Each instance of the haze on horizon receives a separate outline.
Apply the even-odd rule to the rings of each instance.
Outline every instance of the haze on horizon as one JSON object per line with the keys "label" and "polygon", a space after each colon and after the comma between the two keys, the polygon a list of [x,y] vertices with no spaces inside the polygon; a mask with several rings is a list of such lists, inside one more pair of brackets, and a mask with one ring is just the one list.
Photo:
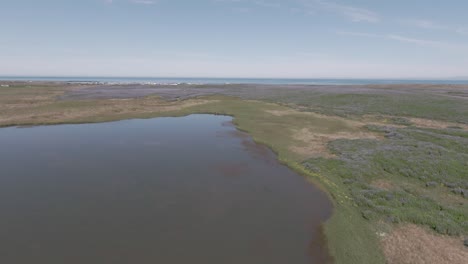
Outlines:
{"label": "haze on horizon", "polygon": [[0,76],[83,76],[224,77],[268,78],[451,78],[468,76],[468,2],[463,0],[439,1],[435,0],[393,1],[351,0],[201,0],[197,1],[179,0],[85,0],[81,1],[63,0],[5,0],[0,2]]}

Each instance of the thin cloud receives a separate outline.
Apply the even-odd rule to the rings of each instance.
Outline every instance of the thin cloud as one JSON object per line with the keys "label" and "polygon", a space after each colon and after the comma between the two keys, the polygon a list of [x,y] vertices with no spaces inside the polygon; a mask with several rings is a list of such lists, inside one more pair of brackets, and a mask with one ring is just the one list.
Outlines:
{"label": "thin cloud", "polygon": [[457,28],[455,31],[459,34],[464,35],[468,35],[468,28]]}
{"label": "thin cloud", "polygon": [[275,2],[263,0],[211,0],[215,3],[222,3],[241,4],[248,4],[255,5],[260,7],[271,8],[277,8],[281,7],[281,4],[279,2]]}
{"label": "thin cloud", "polygon": [[420,19],[407,19],[405,20],[401,20],[402,23],[408,25],[425,29],[444,29],[444,26],[441,25],[436,22],[428,20]]}
{"label": "thin cloud", "polygon": [[213,0],[213,2],[226,3],[233,3],[242,2],[242,0]]}
{"label": "thin cloud", "polygon": [[152,5],[156,3],[155,1],[147,0],[133,0],[130,2],[137,4]]}
{"label": "thin cloud", "polygon": [[408,43],[420,46],[429,47],[447,50],[455,50],[466,51],[468,50],[468,46],[466,46],[445,42],[433,40],[421,39],[404,36],[396,34],[377,34],[358,32],[340,31],[335,32],[340,35],[359,37],[375,38],[386,39],[406,43]]}
{"label": "thin cloud", "polygon": [[380,16],[375,12],[364,8],[339,4],[334,2],[321,0],[315,0],[311,2],[306,0],[306,5],[310,6],[310,3],[315,3],[324,8],[334,12],[338,13],[354,22],[366,22],[375,23],[381,20]]}
{"label": "thin cloud", "polygon": [[399,35],[388,34],[390,35],[386,35],[385,37],[392,40],[396,40],[402,42],[411,43],[416,44],[421,46],[440,47],[444,47],[453,46],[448,43],[430,40],[423,39],[419,39],[407,37]]}
{"label": "thin cloud", "polygon": [[[157,1],[149,0],[128,0],[128,2],[136,4],[151,5],[155,4],[156,2]],[[112,4],[116,2],[117,1],[111,0],[104,0],[104,2],[108,4]]]}
{"label": "thin cloud", "polygon": [[240,13],[248,13],[252,11],[250,8],[244,7],[235,7],[230,9],[232,10],[232,11]]}
{"label": "thin cloud", "polygon": [[284,7],[288,10],[294,12],[303,12],[307,14],[315,14],[319,10],[327,10],[331,12],[336,13],[354,22],[364,22],[375,23],[381,21],[380,15],[375,12],[365,8],[341,4],[325,0],[301,0],[289,1],[294,3],[295,7],[289,7],[281,0],[272,1],[262,0],[211,0],[215,3],[244,4],[255,5],[262,8],[273,8],[278,9]]}
{"label": "thin cloud", "polygon": [[354,36],[361,37],[382,37],[382,35],[367,33],[359,32],[341,31],[337,31],[336,33],[340,35]]}
{"label": "thin cloud", "polygon": [[455,26],[451,26],[439,23],[435,21],[422,19],[406,19],[404,20],[400,20],[400,22],[406,25],[428,30],[440,30],[454,33],[462,35],[468,35],[468,29],[467,29],[463,27]]}
{"label": "thin cloud", "polygon": [[282,5],[278,2],[274,2],[261,0],[257,0],[252,2],[255,3],[253,4],[260,6],[270,8],[280,8],[281,6]]}

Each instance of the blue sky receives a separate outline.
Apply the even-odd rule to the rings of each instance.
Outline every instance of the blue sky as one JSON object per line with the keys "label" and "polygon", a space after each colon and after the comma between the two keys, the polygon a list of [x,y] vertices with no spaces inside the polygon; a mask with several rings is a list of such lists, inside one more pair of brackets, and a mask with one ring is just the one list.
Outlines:
{"label": "blue sky", "polygon": [[0,0],[0,75],[69,76],[134,76],[157,77],[246,77],[291,78],[447,78],[468,76],[468,0],[335,0],[132,0]]}

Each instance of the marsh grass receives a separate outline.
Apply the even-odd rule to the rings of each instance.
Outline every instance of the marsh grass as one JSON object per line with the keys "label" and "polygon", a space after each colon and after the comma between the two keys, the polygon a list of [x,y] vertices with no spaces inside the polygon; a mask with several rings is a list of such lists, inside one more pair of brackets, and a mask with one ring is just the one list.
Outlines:
{"label": "marsh grass", "polygon": [[296,93],[292,92],[279,96],[272,95],[268,99],[274,102],[280,102],[300,106],[308,110],[332,115],[347,116],[360,116],[368,114],[395,116],[395,123],[399,124],[410,124],[410,122],[401,119],[408,116],[457,122],[468,124],[468,104],[465,98],[461,99],[442,96],[424,93],[423,91],[417,91],[402,93],[382,92],[373,94],[365,93],[347,93],[344,90],[343,93],[322,93],[306,92]]}
{"label": "marsh grass", "polygon": [[[427,226],[439,233],[453,235],[468,234],[468,208],[465,192],[468,187],[468,132],[460,128],[426,129],[416,127],[404,116],[412,116],[468,123],[468,104],[458,99],[448,98],[437,98],[432,95],[370,94],[320,94],[309,92],[292,92],[280,90],[275,94],[262,96],[260,102],[218,95],[205,97],[194,101],[204,100],[199,104],[186,104],[191,101],[166,102],[157,97],[148,97],[141,99],[59,101],[55,99],[65,91],[56,87],[14,87],[0,90],[0,122],[1,126],[101,122],[135,118],[150,118],[162,116],[182,116],[197,113],[228,115],[233,116],[236,127],[249,133],[256,142],[267,145],[277,154],[280,161],[326,190],[335,205],[334,214],[324,227],[330,251],[336,263],[385,263],[377,233],[382,231],[382,222],[386,228],[402,223],[411,223]],[[380,135],[382,139],[338,139],[328,143],[328,149],[334,154],[334,158],[312,157],[291,150],[291,145],[305,144],[293,136],[293,132],[305,128],[312,133],[324,133],[355,132],[356,128],[335,116],[349,116],[355,118],[369,113],[379,115],[394,115],[389,122],[403,127],[371,125],[360,129]],[[333,116],[321,116],[305,115],[299,112],[286,115],[273,115],[271,111],[284,112],[291,111],[291,107],[304,111],[313,111]],[[386,181],[390,187],[384,188],[376,186],[376,181]]]}
{"label": "marsh grass", "polygon": [[[371,127],[372,131],[379,131],[391,136],[383,140],[339,140],[331,142],[329,146],[337,156],[336,160],[313,159],[305,162],[305,166],[317,170],[326,175],[340,177],[361,212],[363,218],[371,222],[386,221],[392,223],[405,222],[428,226],[440,234],[455,235],[468,235],[468,207],[466,191],[468,184],[468,142],[465,132],[448,130],[429,130],[410,127],[406,128]],[[391,182],[394,189],[384,189],[372,186],[372,182],[381,179]]]}
{"label": "marsh grass", "polygon": [[[156,106],[145,112],[137,111],[114,112],[112,107],[108,107],[109,104],[113,105],[126,104],[125,109],[129,107],[137,107],[142,101],[141,99],[118,101],[107,100],[95,101],[55,101],[48,104],[31,107],[27,110],[32,114],[45,113],[34,119],[25,119],[21,122],[2,123],[5,125],[21,125],[79,123],[90,123],[110,121],[134,118],[151,118],[161,116],[182,116],[195,113],[201,113],[233,116],[235,125],[241,130],[248,132],[257,143],[265,144],[275,152],[282,163],[313,181],[326,191],[333,200],[336,207],[334,215],[326,224],[324,229],[330,252],[337,263],[383,263],[383,256],[377,242],[377,238],[370,224],[362,218],[347,194],[344,190],[338,177],[327,177],[321,173],[312,173],[301,164],[305,157],[290,150],[291,145],[301,143],[295,140],[291,131],[307,127],[313,130],[326,131],[330,133],[354,129],[347,126],[344,121],[331,120],[325,117],[311,117],[305,118],[301,115],[276,116],[267,112],[272,110],[287,111],[291,109],[279,105],[256,101],[251,101],[223,96],[213,96],[202,99],[209,102],[198,105],[166,111],[160,111]],[[365,251],[361,250],[363,248],[370,249]],[[174,103],[180,104],[186,101]],[[74,115],[66,115],[67,112]]]}

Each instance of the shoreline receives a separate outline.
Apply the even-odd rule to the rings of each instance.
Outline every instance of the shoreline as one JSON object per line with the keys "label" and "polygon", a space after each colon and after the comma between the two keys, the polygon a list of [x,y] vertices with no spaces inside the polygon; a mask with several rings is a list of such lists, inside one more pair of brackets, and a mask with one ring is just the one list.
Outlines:
{"label": "shoreline", "polygon": [[[439,218],[437,207],[458,206],[454,210],[463,216],[466,207],[462,196],[454,194],[443,182],[429,189],[416,173],[415,179],[398,175],[400,168],[391,173],[382,170],[374,163],[371,171],[358,172],[356,178],[349,179],[356,170],[348,167],[344,162],[353,157],[342,157],[348,144],[364,156],[370,151],[380,151],[379,144],[387,152],[396,144],[395,152],[406,146],[406,141],[411,145],[443,144],[443,148],[458,147],[438,158],[437,162],[447,162],[442,158],[450,153],[447,163],[466,155],[462,148],[466,131],[465,126],[468,122],[467,103],[468,86],[449,86],[425,85],[420,87],[406,86],[314,86],[286,88],[282,86],[245,86],[227,87],[206,86],[187,89],[162,87],[153,90],[130,86],[89,86],[57,84],[43,87],[22,87],[6,89],[0,125],[16,124],[21,125],[72,123],[92,123],[137,118],[150,118],[168,116],[183,116],[194,113],[227,115],[233,116],[236,128],[247,132],[255,142],[267,146],[277,155],[278,161],[313,182],[315,186],[326,189],[334,205],[333,216],[323,225],[330,251],[337,263],[385,263],[384,252],[388,253],[385,237],[391,238],[409,224],[414,224],[419,233],[456,244],[456,254],[463,254],[463,242],[453,234],[465,232],[462,226],[442,226],[436,230],[429,229],[433,223],[444,224],[444,220],[457,222],[457,218]],[[422,211],[430,216],[420,221],[407,214],[407,210],[418,212],[421,202],[426,208]],[[410,149],[409,153],[397,154],[395,158],[405,155],[428,160],[427,152]],[[372,204],[378,202],[386,206],[384,213],[362,204],[362,201]],[[404,168],[418,164],[399,165],[392,156],[385,157],[384,164],[396,164]],[[395,203],[395,198],[415,201],[402,207]],[[420,139],[421,135],[437,136],[436,140]],[[446,140],[447,136],[459,143],[441,142],[439,138]],[[377,174],[368,179],[360,176],[364,173]],[[387,210],[394,214],[399,218],[388,218]],[[405,238],[410,243],[417,244],[421,242]],[[430,202],[422,198],[433,194]],[[374,106],[368,102],[375,100],[379,103]],[[436,248],[430,248],[435,252],[441,247],[438,243]],[[403,188],[410,189],[411,193],[406,193]],[[366,196],[370,193],[378,196]],[[391,247],[399,247],[390,243]]]}
{"label": "shoreline", "polygon": [[468,80],[462,79],[385,79],[345,78],[275,78],[183,78],[170,78],[158,77],[154,78],[136,77],[39,77],[17,76],[19,77],[0,76],[0,82],[36,83],[54,83],[100,85],[302,85],[306,86],[311,85],[324,85],[328,86],[351,85],[468,85]]}

